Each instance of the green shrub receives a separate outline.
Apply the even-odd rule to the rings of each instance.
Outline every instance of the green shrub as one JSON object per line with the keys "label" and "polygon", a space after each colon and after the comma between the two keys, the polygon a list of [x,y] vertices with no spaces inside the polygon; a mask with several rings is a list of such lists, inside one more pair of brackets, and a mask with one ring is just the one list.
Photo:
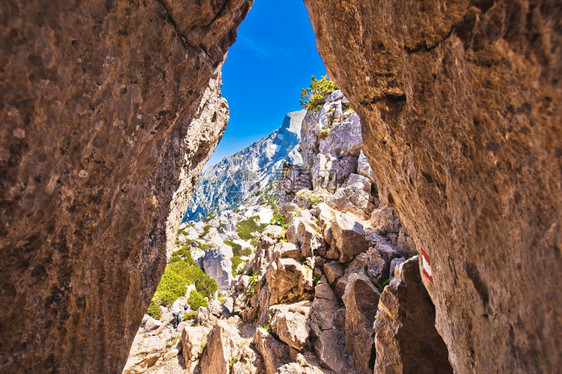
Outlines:
{"label": "green shrub", "polygon": [[242,246],[239,244],[229,240],[225,240],[224,243],[230,246],[233,250],[233,253],[236,257],[236,255],[240,255],[240,251],[242,250]]}
{"label": "green shrub", "polygon": [[249,248],[244,248],[239,244],[232,241],[226,240],[225,239],[224,243],[232,247],[234,256],[240,256],[238,257],[245,256],[249,256],[252,254],[252,250]]}
{"label": "green shrub", "polygon": [[210,245],[207,243],[202,243],[201,241],[197,240],[191,240],[191,243],[196,243],[198,248],[202,250],[206,250],[210,249]]}
{"label": "green shrub", "polygon": [[188,248],[183,247],[173,253],[170,261],[166,267],[163,275],[156,291],[149,306],[148,314],[153,316],[160,314],[159,306],[168,306],[172,304],[187,292],[187,286],[191,284],[195,284],[197,293],[203,297],[210,297],[216,292],[217,288],[216,281],[200,269],[192,258]]}
{"label": "green shrub", "polygon": [[212,227],[212,226],[208,224],[203,227],[203,231],[201,237],[205,237],[209,232]]}
{"label": "green shrub", "polygon": [[247,295],[250,296],[254,295],[256,292],[257,285],[258,281],[258,274],[252,274],[250,277],[250,281],[248,287],[248,288],[246,291]]}
{"label": "green shrub", "polygon": [[207,307],[207,300],[198,292],[194,290],[190,292],[190,294],[187,301],[191,309],[192,309],[196,311],[199,307],[204,306],[202,307]]}
{"label": "green shrub", "polygon": [[286,221],[286,213],[282,213],[274,215],[270,222],[270,225],[275,225],[280,226],[285,229],[289,228],[288,227],[288,223]]}
{"label": "green shrub", "polygon": [[184,312],[183,319],[184,321],[191,320],[195,318],[196,312],[197,311],[191,310],[185,313]]}
{"label": "green shrub", "polygon": [[183,261],[190,265],[192,265],[196,266],[197,264],[193,259],[190,251],[187,247],[183,246],[183,247],[173,252],[171,257],[169,261],[169,263],[180,261]]}
{"label": "green shrub", "polygon": [[153,301],[151,301],[147,310],[147,314],[156,319],[160,319],[161,317],[161,313],[160,306],[156,303]]}
{"label": "green shrub", "polygon": [[[153,298],[159,305],[166,306],[170,305],[178,298],[186,293],[187,289],[187,284],[184,278],[172,271],[165,271],[158,286],[157,290]],[[169,265],[180,264],[177,262]]]}
{"label": "green shrub", "polygon": [[310,110],[318,110],[321,106],[325,97],[338,89],[335,83],[325,76],[321,77],[319,80],[312,76],[311,81],[310,87],[302,89],[301,94],[301,98],[300,103],[303,108]]}
{"label": "green shrub", "polygon": [[231,260],[232,262],[232,275],[235,277],[240,274],[237,269],[238,269],[239,265],[243,262],[241,258],[238,256],[233,256]]}
{"label": "green shrub", "polygon": [[258,216],[254,216],[244,220],[236,223],[236,229],[239,237],[244,240],[249,240],[256,237],[255,232],[260,233],[264,230],[267,225],[266,224],[258,225],[256,221],[259,217]]}
{"label": "green shrub", "polygon": [[206,223],[215,218],[216,216],[216,214],[214,213],[210,213],[210,212],[206,214],[203,219],[203,222]]}
{"label": "green shrub", "polygon": [[197,291],[203,295],[203,296],[208,298],[212,297],[217,290],[217,284],[215,280],[205,273],[201,271],[202,275],[200,278],[195,281]]}

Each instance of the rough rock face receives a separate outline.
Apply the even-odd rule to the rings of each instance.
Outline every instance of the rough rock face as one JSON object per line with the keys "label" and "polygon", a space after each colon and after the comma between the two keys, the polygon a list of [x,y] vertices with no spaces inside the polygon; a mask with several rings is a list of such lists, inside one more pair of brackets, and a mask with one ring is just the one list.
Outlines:
{"label": "rough rock face", "polygon": [[379,294],[368,277],[360,273],[355,273],[350,276],[346,286],[345,292],[342,298],[346,308],[345,313],[345,319],[346,347],[349,355],[353,357],[356,367],[365,373],[369,373],[373,370],[369,366],[373,348],[370,350],[364,348],[373,346],[373,335],[372,328],[377,310]]}
{"label": "rough rock face", "polygon": [[[226,250],[212,249],[206,251],[204,256],[202,259],[203,270],[216,281],[220,290],[223,292],[229,290],[232,283],[232,275],[231,270],[232,264],[230,259],[232,256],[232,250],[227,245]],[[224,255],[230,249],[230,256]]]}
{"label": "rough rock face", "polygon": [[166,244],[174,241],[178,225],[198,174],[221,136],[229,114],[225,100],[219,97],[220,79],[218,69],[235,37],[235,30],[251,6],[252,0],[123,2],[91,0],[79,3],[68,2],[18,1],[2,2],[0,33],[2,77],[0,91],[0,184],[2,211],[0,217],[0,297],[0,364],[0,372],[118,372],[124,367],[128,350],[164,267]]}
{"label": "rough rock face", "polygon": [[561,75],[562,9],[558,1],[501,0],[497,1],[465,0],[396,1],[380,0],[346,0],[335,2],[305,0],[317,39],[317,45],[331,77],[344,92],[361,118],[365,153],[374,172],[381,199],[397,210],[418,251],[423,248],[428,255],[425,271],[433,278],[424,277],[424,283],[436,307],[436,325],[449,350],[449,359],[455,372],[557,372],[562,332],[559,306],[562,302],[560,261],[562,196],[561,181],[561,113],[562,90],[559,80]]}
{"label": "rough rock face", "polygon": [[422,283],[420,274],[418,257],[413,257],[400,265],[397,270],[397,275],[384,290],[380,297],[374,328],[376,333],[375,340],[376,355],[375,372],[380,373],[425,373],[429,374],[452,373],[452,369],[447,359],[446,351],[443,341],[434,328],[435,312],[434,307]]}

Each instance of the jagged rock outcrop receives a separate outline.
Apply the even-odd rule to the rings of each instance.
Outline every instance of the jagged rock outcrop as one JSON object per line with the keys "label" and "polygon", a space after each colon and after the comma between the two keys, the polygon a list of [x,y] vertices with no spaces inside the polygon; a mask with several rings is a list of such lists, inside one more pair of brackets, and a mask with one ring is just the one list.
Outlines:
{"label": "jagged rock outcrop", "polygon": [[202,259],[203,270],[217,282],[219,290],[223,292],[230,289],[232,282],[232,274],[231,269],[232,265],[231,260],[232,256],[232,250],[229,246],[225,246],[220,249],[212,249],[205,251],[205,254]]}
{"label": "jagged rock outcrop", "polygon": [[449,359],[456,372],[553,372],[558,371],[562,331],[559,306],[562,302],[560,251],[562,244],[560,214],[562,210],[561,167],[561,114],[562,89],[559,82],[562,68],[562,8],[559,1],[501,0],[497,1],[443,0],[418,1],[350,0],[331,2],[305,0],[317,39],[317,45],[330,76],[344,92],[361,118],[365,153],[374,173],[381,200],[396,209],[418,252],[423,249],[428,255],[423,281],[436,307],[436,323],[449,351]]}
{"label": "jagged rock outcrop", "polygon": [[237,28],[252,4],[252,0],[117,2],[92,0],[78,3],[67,2],[19,1],[2,2],[0,33],[2,76],[0,94],[0,190],[2,205],[0,220],[0,298],[0,372],[36,372],[115,373],[123,369],[131,343],[166,262],[166,245],[173,245],[177,228],[200,171],[219,140],[228,119],[228,108],[220,93],[220,66]]}
{"label": "jagged rock outcrop", "polygon": [[397,274],[380,296],[374,328],[376,332],[375,341],[376,352],[375,373],[415,373],[426,374],[452,373],[443,341],[433,326],[435,318],[435,309],[422,283],[419,268],[419,261],[417,256],[402,263],[396,270]]}

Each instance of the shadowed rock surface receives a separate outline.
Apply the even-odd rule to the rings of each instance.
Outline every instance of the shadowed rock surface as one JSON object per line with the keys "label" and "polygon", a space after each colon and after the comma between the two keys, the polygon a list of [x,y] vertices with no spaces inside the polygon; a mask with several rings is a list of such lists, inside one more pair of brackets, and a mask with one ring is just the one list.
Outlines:
{"label": "shadowed rock surface", "polygon": [[331,77],[343,91],[361,118],[365,153],[373,169],[381,200],[396,209],[407,231],[413,238],[418,252],[422,247],[429,254],[433,283],[424,277],[424,283],[436,307],[436,325],[449,350],[449,359],[455,372],[557,372],[562,332],[559,306],[562,302],[560,259],[561,236],[560,215],[562,210],[561,167],[562,112],[558,104],[562,99],[561,76],[562,8],[558,1],[505,0],[501,1],[437,0],[420,1],[348,0],[333,2],[305,0],[317,39],[317,46]]}
{"label": "shadowed rock surface", "polygon": [[435,310],[421,280],[418,257],[413,257],[398,266],[395,277],[385,289],[380,296],[374,327],[376,333],[375,340],[376,355],[375,372],[380,373],[414,373],[441,374],[452,373],[452,369],[447,359],[446,348],[443,341],[434,328]]}
{"label": "shadowed rock surface", "polygon": [[133,338],[166,262],[166,244],[173,241],[196,179],[223,132],[229,116],[226,101],[220,97],[220,68],[228,47],[234,42],[236,29],[251,6],[252,0],[127,2],[90,0],[85,2],[3,1],[0,14],[1,77],[0,96],[0,204],[0,303],[0,372],[35,372],[116,373],[123,368]]}

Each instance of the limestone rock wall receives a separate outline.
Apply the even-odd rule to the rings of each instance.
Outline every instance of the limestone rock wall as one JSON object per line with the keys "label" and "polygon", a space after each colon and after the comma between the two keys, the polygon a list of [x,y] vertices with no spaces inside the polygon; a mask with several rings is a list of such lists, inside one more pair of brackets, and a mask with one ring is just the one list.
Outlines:
{"label": "limestone rock wall", "polygon": [[424,283],[436,307],[436,325],[449,350],[449,359],[455,372],[556,372],[562,333],[559,306],[562,302],[560,259],[562,240],[560,218],[562,210],[561,167],[562,115],[559,103],[562,99],[561,76],[562,8],[558,1],[500,0],[402,0],[345,0],[334,2],[305,0],[317,39],[317,45],[331,77],[344,92],[361,118],[365,153],[374,171],[381,199],[397,210],[407,231],[414,239],[418,251],[426,250],[428,258]]}
{"label": "limestone rock wall", "polygon": [[17,1],[2,2],[0,16],[0,196],[0,372],[32,372],[117,373],[124,367],[128,350],[165,265],[166,243],[172,240],[199,172],[219,140],[228,119],[228,107],[220,95],[220,67],[229,46],[234,42],[236,29],[251,6],[252,0],[176,1],[161,0],[144,2],[110,1],[55,2]]}

